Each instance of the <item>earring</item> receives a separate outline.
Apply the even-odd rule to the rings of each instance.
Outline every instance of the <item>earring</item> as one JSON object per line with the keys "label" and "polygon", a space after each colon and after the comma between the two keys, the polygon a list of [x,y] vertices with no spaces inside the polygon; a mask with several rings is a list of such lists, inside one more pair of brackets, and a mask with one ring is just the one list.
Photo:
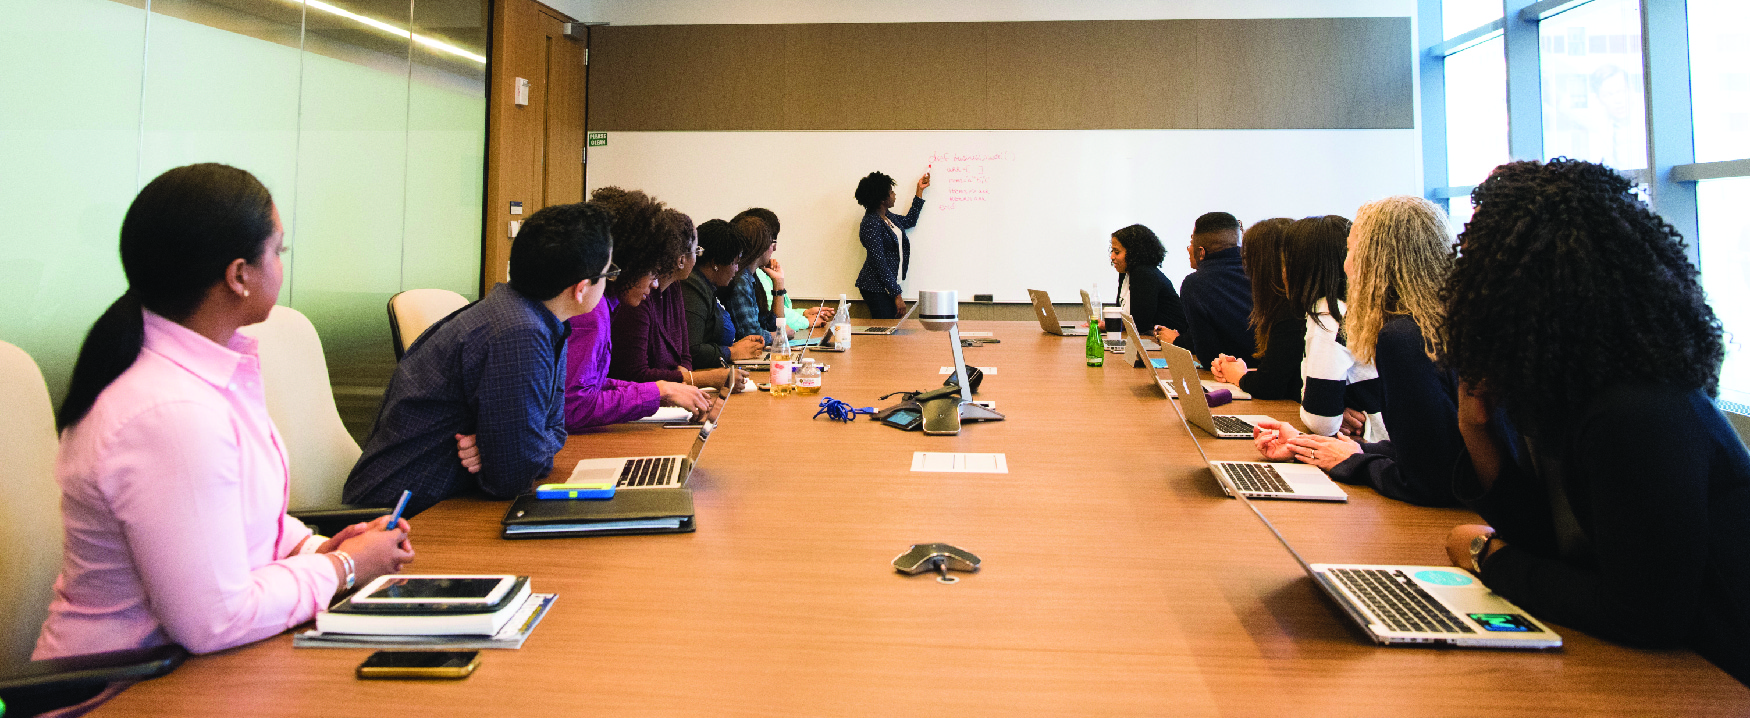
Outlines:
{"label": "earring", "polygon": [[250,293],[248,289],[243,289],[242,292],[242,296],[246,298],[250,296]]}

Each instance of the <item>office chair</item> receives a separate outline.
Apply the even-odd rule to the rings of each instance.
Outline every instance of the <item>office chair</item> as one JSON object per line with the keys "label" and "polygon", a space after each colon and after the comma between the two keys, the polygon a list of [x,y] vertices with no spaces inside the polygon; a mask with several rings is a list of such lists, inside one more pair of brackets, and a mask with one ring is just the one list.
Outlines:
{"label": "office chair", "polygon": [[240,332],[257,340],[268,411],[285,445],[290,471],[291,515],[312,526],[317,532],[328,536],[348,524],[371,519],[388,512],[384,509],[354,507],[341,504],[343,484],[362,451],[344,427],[334,400],[321,342],[311,322],[299,312],[287,306],[275,306],[266,322],[241,328]]}
{"label": "office chair", "polygon": [[441,289],[416,289],[400,292],[391,297],[387,305],[395,356],[398,361],[426,329],[455,311],[470,304],[465,297],[453,291]]}
{"label": "office chair", "polygon": [[112,681],[144,679],[170,671],[187,653],[177,645],[51,661],[30,662],[30,656],[51,600],[62,556],[62,527],[59,489],[54,477],[57,438],[52,407],[44,379],[34,361],[19,347],[0,341],[0,396],[7,396],[6,411],[0,411],[0,456],[6,457],[5,501],[0,501],[0,594],[7,608],[0,612],[0,694],[11,710],[26,715],[34,708],[69,705],[97,695]]}

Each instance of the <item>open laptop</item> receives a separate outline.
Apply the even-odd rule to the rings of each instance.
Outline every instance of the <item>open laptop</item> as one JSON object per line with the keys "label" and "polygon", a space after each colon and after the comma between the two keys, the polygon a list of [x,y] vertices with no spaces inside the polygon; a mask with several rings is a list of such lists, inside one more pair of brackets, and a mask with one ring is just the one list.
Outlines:
{"label": "open laptop", "polygon": [[1229,495],[1236,495],[1258,517],[1319,588],[1377,644],[1385,646],[1449,645],[1459,647],[1521,649],[1546,649],[1562,647],[1562,638],[1524,610],[1487,588],[1468,571],[1450,566],[1351,564],[1309,564],[1240,489],[1227,475],[1216,469],[1215,475]]}
{"label": "open laptop", "polygon": [[[817,327],[810,327],[803,335],[790,339],[788,343],[793,352],[809,347],[817,347],[825,337],[827,333],[825,329],[830,322]],[[733,364],[747,368],[762,369],[769,365],[771,358],[771,350],[769,346],[760,356],[749,359],[733,360]],[[836,311],[840,313],[834,316],[841,316],[847,309],[848,301],[841,301]],[[825,307],[829,299],[822,299],[820,307]],[[819,336],[815,335],[816,328],[820,330]]]}
{"label": "open laptop", "polygon": [[1278,420],[1265,415],[1214,415],[1211,411],[1190,352],[1176,345],[1166,344],[1160,349],[1166,359],[1172,379],[1172,385],[1189,421],[1214,437],[1227,439],[1252,439],[1255,422]]}
{"label": "open laptop", "polygon": [[852,334],[865,334],[888,335],[894,334],[904,322],[908,321],[916,313],[919,303],[914,301],[911,305],[906,314],[891,326],[865,326],[853,329]]}
{"label": "open laptop", "polygon": [[[1127,348],[1126,355],[1133,367],[1146,367],[1150,372],[1153,379],[1169,399],[1178,397],[1177,391],[1169,379],[1162,377],[1161,372],[1166,366],[1165,358],[1150,357],[1147,352],[1160,350],[1159,344],[1155,343],[1152,349],[1141,335],[1132,318],[1128,315],[1124,315],[1126,343],[1132,346],[1141,345],[1141,350]],[[1203,379],[1201,383],[1206,392],[1216,389],[1228,389],[1236,400],[1248,400],[1253,398],[1235,385]]]}
{"label": "open laptop", "polygon": [[[1221,481],[1223,489],[1233,495],[1255,498],[1333,501],[1346,501],[1348,497],[1341,487],[1318,468],[1307,464],[1254,461],[1210,461],[1188,420],[1187,402],[1175,402],[1174,408],[1187,432],[1191,435],[1206,463]],[[1181,395],[1196,395],[1201,399],[1201,392],[1187,388],[1182,389]],[[1127,332],[1135,332],[1134,324],[1126,318]],[[1162,388],[1168,388],[1173,384],[1177,384],[1179,375],[1175,373],[1173,381]],[[1157,382],[1162,382],[1157,371],[1155,377]]]}
{"label": "open laptop", "polygon": [[1067,324],[1060,322],[1052,304],[1048,293],[1043,290],[1028,289],[1028,293],[1041,329],[1046,333],[1061,336],[1086,336],[1089,328],[1084,324]]}
{"label": "open laptop", "polygon": [[708,419],[702,425],[689,453],[681,455],[589,459],[579,461],[564,483],[615,483],[617,491],[684,487],[697,463],[710,436],[721,419],[731,393],[726,386],[717,390],[723,401],[716,409],[716,416]]}

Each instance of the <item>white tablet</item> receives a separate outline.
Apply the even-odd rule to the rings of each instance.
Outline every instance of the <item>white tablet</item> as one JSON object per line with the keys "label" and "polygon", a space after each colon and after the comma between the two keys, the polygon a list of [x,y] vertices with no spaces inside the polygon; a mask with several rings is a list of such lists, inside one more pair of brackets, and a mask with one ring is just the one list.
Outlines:
{"label": "white tablet", "polygon": [[515,577],[510,575],[385,575],[374,580],[356,593],[350,600],[353,605],[387,607],[399,604],[475,604],[489,606],[499,602],[515,583]]}

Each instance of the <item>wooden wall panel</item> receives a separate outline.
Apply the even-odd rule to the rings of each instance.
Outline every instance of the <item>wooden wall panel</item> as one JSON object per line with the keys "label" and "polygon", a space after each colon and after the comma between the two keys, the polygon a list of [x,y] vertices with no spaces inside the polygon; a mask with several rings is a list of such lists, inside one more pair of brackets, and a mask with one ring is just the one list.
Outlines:
{"label": "wooden wall panel", "polygon": [[1192,97],[1196,41],[1189,26],[1182,23],[1102,21],[1094,22],[1005,22],[991,31],[1003,39],[986,46],[987,64],[992,67],[989,98],[994,129],[1056,129],[1179,128],[1196,126],[1196,106],[1186,99]]}
{"label": "wooden wall panel", "polygon": [[850,24],[642,26],[598,28],[592,38],[590,129],[605,131],[668,130],[748,130],[1413,128],[1412,59],[1409,18],[1301,18],[1297,19]]}

